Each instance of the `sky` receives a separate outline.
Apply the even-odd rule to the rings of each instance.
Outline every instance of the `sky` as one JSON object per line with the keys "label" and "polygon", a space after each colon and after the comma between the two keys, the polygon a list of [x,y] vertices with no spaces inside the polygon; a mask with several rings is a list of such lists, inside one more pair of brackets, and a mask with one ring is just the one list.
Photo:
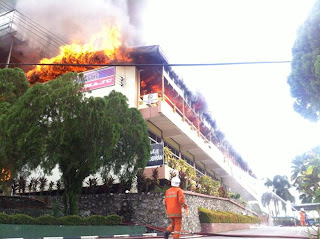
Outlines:
{"label": "sky", "polygon": [[[266,64],[222,66],[178,67],[174,69],[184,80],[189,89],[201,92],[208,101],[208,110],[216,121],[218,126],[235,149],[249,165],[259,179],[272,178],[278,174],[290,177],[291,163],[295,156],[313,148],[319,144],[320,124],[308,121],[294,111],[293,106],[294,99],[290,96],[290,88],[286,81],[291,69],[290,62],[280,64]],[[143,17],[144,39],[146,43],[160,45],[167,57],[170,63],[210,63],[268,61],[286,61],[292,58],[291,50],[297,35],[297,31],[308,15],[316,0],[200,0],[196,1],[188,0],[163,0],[161,1],[148,1],[145,13]]]}

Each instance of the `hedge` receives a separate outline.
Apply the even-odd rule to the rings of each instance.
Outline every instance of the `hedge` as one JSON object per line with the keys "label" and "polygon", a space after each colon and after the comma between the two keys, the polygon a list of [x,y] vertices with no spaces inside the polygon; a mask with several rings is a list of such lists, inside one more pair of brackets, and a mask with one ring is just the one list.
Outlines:
{"label": "hedge", "polygon": [[54,217],[55,216],[46,215],[45,216],[41,216],[36,218],[36,224],[43,225],[58,225],[58,218]]}
{"label": "hedge", "polygon": [[32,217],[24,214],[14,214],[16,215],[11,215],[8,217],[7,224],[26,224],[28,225],[33,224],[37,224],[34,222],[36,222],[35,218]]}
{"label": "hedge", "polygon": [[210,210],[205,208],[199,207],[201,208],[198,208],[200,222],[203,223],[261,223],[260,219],[259,218],[254,216],[242,215],[230,212],[218,211]]}
{"label": "hedge", "polygon": [[8,224],[39,225],[68,225],[72,226],[79,225],[120,225],[122,222],[122,217],[117,215],[111,215],[105,216],[99,215],[95,215],[85,218],[79,217],[81,216],[71,215],[57,218],[57,217],[47,215],[34,218],[30,216],[23,214],[8,215],[0,212],[0,224]]}
{"label": "hedge", "polygon": [[8,220],[9,216],[7,214],[1,213],[0,214],[0,224],[7,224],[8,222]]}

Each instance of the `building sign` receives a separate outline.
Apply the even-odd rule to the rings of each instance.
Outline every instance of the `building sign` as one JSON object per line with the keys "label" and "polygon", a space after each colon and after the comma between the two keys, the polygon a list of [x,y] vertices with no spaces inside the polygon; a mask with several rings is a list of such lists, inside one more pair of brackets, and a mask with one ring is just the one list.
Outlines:
{"label": "building sign", "polygon": [[147,94],[143,96],[143,102],[147,104],[157,103],[158,101],[158,93],[155,93],[151,94]]}
{"label": "building sign", "polygon": [[163,142],[161,143],[150,144],[152,148],[150,154],[150,159],[146,166],[150,166],[163,165],[164,163],[164,146]]}
{"label": "building sign", "polygon": [[85,91],[97,89],[112,86],[116,85],[115,84],[115,67],[109,67],[107,68],[102,68],[88,72],[84,72],[83,74],[85,81],[83,90]]}

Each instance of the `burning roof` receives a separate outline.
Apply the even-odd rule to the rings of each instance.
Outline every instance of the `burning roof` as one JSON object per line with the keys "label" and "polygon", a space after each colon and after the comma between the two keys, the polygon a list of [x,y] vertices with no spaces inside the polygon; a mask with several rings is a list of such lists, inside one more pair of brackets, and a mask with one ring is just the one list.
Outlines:
{"label": "burning roof", "polygon": [[[146,94],[150,93],[161,92],[162,64],[174,82],[182,91],[183,95],[178,94],[175,90],[165,85],[165,93],[180,111],[184,111],[186,116],[195,126],[200,122],[201,134],[206,135],[210,134],[214,137],[213,142],[217,143],[223,152],[226,151],[228,155],[232,154],[236,164],[237,164],[246,171],[251,172],[247,164],[233,149],[229,152],[228,147],[229,143],[219,136],[215,121],[210,114],[206,113],[207,103],[204,97],[200,94],[195,94],[189,90],[183,81],[168,65],[168,61],[166,56],[158,45],[134,47],[125,47],[121,45],[120,36],[115,29],[107,31],[108,41],[113,43],[105,46],[99,34],[95,35],[93,39],[90,40],[90,44],[81,45],[76,43],[60,47],[60,53],[56,57],[41,60],[40,63],[67,64],[75,64],[73,65],[45,65],[38,66],[27,73],[28,80],[32,84],[39,82],[45,82],[57,78],[58,76],[71,71],[81,72],[100,67],[98,66],[77,66],[77,64],[114,64],[129,63],[136,64],[138,68],[145,69],[141,73],[141,89],[141,94]],[[182,110],[182,103],[184,99],[191,105]],[[210,128],[206,127],[203,123],[204,118],[210,125]],[[159,64],[159,66],[148,66],[148,64]],[[96,43],[102,44],[104,47],[96,45]],[[199,121],[199,114],[202,119]],[[221,148],[223,144],[227,145]],[[106,34],[106,30],[102,33]]]}

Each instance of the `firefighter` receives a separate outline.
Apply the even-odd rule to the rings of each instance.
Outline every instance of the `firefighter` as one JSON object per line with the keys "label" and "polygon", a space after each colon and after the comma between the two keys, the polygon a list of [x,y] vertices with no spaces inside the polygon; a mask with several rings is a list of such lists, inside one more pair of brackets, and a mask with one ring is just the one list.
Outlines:
{"label": "firefighter", "polygon": [[167,190],[165,194],[165,197],[164,202],[166,207],[166,211],[168,216],[171,220],[171,223],[167,228],[164,234],[164,238],[167,239],[172,231],[174,239],[178,239],[180,238],[180,234],[182,223],[182,206],[185,210],[185,212],[188,217],[189,213],[188,207],[185,201],[184,195],[182,189],[178,186],[180,186],[180,181],[179,177],[175,176],[176,177],[173,177],[171,181],[171,185],[172,187]]}
{"label": "firefighter", "polygon": [[302,209],[301,207],[300,212],[300,225],[302,226],[306,226],[306,214],[303,207]]}

